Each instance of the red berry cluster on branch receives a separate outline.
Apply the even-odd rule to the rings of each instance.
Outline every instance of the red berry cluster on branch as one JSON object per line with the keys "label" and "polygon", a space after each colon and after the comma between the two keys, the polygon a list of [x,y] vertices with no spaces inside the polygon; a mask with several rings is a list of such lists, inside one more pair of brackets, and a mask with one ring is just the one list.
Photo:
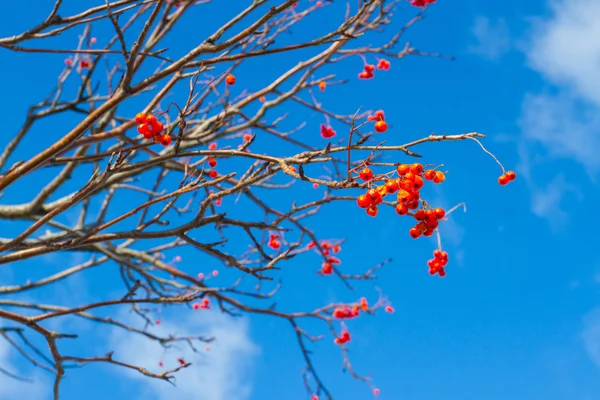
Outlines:
{"label": "red berry cluster on branch", "polygon": [[507,185],[510,182],[515,180],[516,178],[516,173],[513,171],[509,171],[499,177],[498,179],[498,183],[503,186]]}
{"label": "red berry cluster on branch", "polygon": [[352,340],[349,332],[347,331],[342,331],[340,336],[334,339],[334,343],[337,344],[344,344]]}
{"label": "red berry cluster on branch", "polygon": [[436,0],[412,0],[411,3],[411,5],[418,7],[423,7],[428,4],[432,4],[436,2]]}
{"label": "red berry cluster on branch", "polygon": [[413,215],[418,222],[415,227],[411,228],[409,232],[410,236],[415,239],[419,238],[422,235],[427,237],[432,235],[434,231],[438,226],[439,220],[443,219],[445,215],[445,211],[441,208],[435,208],[426,210],[420,209]]}
{"label": "red berry cluster on branch", "polygon": [[171,135],[167,134],[162,134],[164,126],[153,114],[138,113],[135,118],[135,120],[138,125],[137,129],[138,133],[142,134],[146,140],[154,139],[155,143],[159,143],[166,147],[170,145],[172,141]]}
{"label": "red berry cluster on branch", "polygon": [[429,274],[434,275],[437,273],[440,277],[444,277],[446,275],[445,268],[448,262],[448,253],[440,250],[435,250],[433,253],[434,258],[428,261],[427,265],[429,266]]}
{"label": "red berry cluster on branch", "polygon": [[272,233],[271,233],[269,237],[269,241],[268,245],[270,248],[275,250],[280,248],[281,247],[281,243],[279,240],[280,236],[278,234]]}
{"label": "red berry cluster on branch", "polygon": [[331,138],[335,136],[336,135],[336,131],[329,125],[321,124],[320,128],[321,136],[324,138]]}
{"label": "red berry cluster on branch", "polygon": [[204,296],[201,303],[195,303],[192,305],[193,309],[197,310],[198,309],[210,309],[210,302],[209,298],[205,297]]}

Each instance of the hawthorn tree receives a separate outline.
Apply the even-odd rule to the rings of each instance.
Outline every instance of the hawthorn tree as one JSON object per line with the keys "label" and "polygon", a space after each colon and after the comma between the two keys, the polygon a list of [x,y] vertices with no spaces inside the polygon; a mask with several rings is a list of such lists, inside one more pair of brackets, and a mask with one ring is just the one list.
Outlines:
{"label": "hawthorn tree", "polygon": [[[54,375],[53,397],[59,399],[61,380],[68,368],[97,362],[134,370],[151,378],[169,381],[192,363],[180,358],[176,368],[132,364],[115,354],[71,354],[63,350],[65,341],[86,341],[86,336],[70,332],[68,323],[53,331],[51,322],[73,317],[156,341],[167,349],[177,342],[207,346],[219,337],[160,336],[153,332],[163,307],[185,307],[192,313],[212,308],[234,316],[259,314],[288,322],[305,364],[303,379],[311,399],[333,398],[310,355],[311,341],[329,340],[340,349],[345,369],[379,393],[372,381],[354,371],[348,356],[352,318],[395,309],[383,294],[371,302],[359,295],[353,303],[325,304],[319,309],[283,311],[273,306],[283,282],[280,269],[289,260],[315,253],[321,258],[314,279],[338,279],[351,289],[353,280],[372,280],[386,260],[356,275],[346,273],[339,265],[344,241],[324,238],[310,226],[324,205],[336,202],[355,202],[358,211],[376,218],[380,210],[414,220],[406,239],[437,235],[438,245],[428,263],[430,275],[444,276],[448,259],[437,228],[456,207],[445,211],[421,196],[421,188],[444,183],[447,174],[442,165],[431,165],[419,154],[418,145],[443,141],[475,141],[503,169],[498,183],[505,185],[516,177],[482,146],[480,133],[421,135],[402,145],[387,145],[392,120],[381,110],[337,110],[319,101],[320,93],[336,89],[344,97],[344,82],[363,79],[366,94],[369,81],[379,74],[393,74],[393,65],[408,56],[445,57],[420,51],[402,38],[405,31],[422,19],[435,0],[360,0],[348,3],[340,23],[306,31],[301,39],[288,33],[307,27],[303,23],[314,13],[333,13],[331,0],[249,0],[239,14],[215,15],[203,11],[210,1],[120,0],[103,2],[79,12],[65,14],[63,1],[57,0],[46,19],[23,32],[0,39],[3,57],[22,52],[65,62],[56,83],[37,83],[50,89],[47,97],[32,104],[19,131],[3,135],[0,167],[0,266],[17,269],[21,262],[56,253],[66,261],[60,271],[12,285],[0,284],[0,336],[28,361]],[[36,293],[102,267],[107,275],[111,264],[121,291],[89,303],[64,306],[34,301]],[[205,38],[172,34],[188,15],[220,21],[220,27]],[[220,270],[200,272],[192,259],[179,257],[184,245],[237,277],[225,287],[211,283]],[[322,117],[320,130],[303,125],[286,130],[286,106]],[[21,146],[36,125],[48,120],[51,146]],[[319,199],[303,203],[290,202],[285,196],[299,186],[318,191]],[[362,58],[363,67],[351,76],[337,76],[330,67]],[[252,61],[258,59],[286,67],[278,76],[263,76]],[[129,309],[139,321],[136,325],[110,314],[115,307]],[[12,197],[19,199],[20,184],[35,185],[35,195],[25,201],[8,201]],[[307,319],[322,323],[321,332],[309,332],[302,327]],[[85,254],[84,262],[69,266],[65,253]],[[9,365],[0,365],[0,372],[19,380]],[[239,79],[245,68],[253,68],[254,79]],[[52,39],[59,35],[67,38],[59,49]],[[111,34],[94,35],[98,29]]]}

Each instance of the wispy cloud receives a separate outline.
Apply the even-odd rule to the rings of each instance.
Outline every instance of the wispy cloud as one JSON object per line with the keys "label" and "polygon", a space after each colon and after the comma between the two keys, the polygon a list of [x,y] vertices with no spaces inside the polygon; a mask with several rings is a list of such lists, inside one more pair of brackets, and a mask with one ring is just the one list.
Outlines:
{"label": "wispy cloud", "polygon": [[[25,371],[17,366],[18,357],[22,357],[14,349],[4,338],[0,338],[0,367],[7,372],[22,378],[26,378],[30,381],[25,382],[6,375],[0,371],[0,399],[5,400],[16,400],[29,399],[44,400],[49,398],[51,383],[48,377],[43,375],[44,373],[38,369],[31,368],[31,371]],[[19,361],[24,362],[24,358]]]}
{"label": "wispy cloud", "polygon": [[582,334],[582,338],[585,349],[589,357],[600,367],[600,308],[597,308],[584,317],[584,328]]}
{"label": "wispy cloud", "polygon": [[556,177],[544,187],[534,183],[544,179],[534,172],[535,166],[552,159],[571,159],[580,164],[592,178],[600,169],[600,158],[596,157],[600,150],[600,55],[600,42],[591,39],[600,36],[600,2],[593,0],[550,0],[549,7],[550,12],[547,17],[534,19],[530,36],[523,47],[529,67],[540,74],[547,84],[547,88],[542,92],[525,94],[519,123],[522,132],[520,153],[522,161],[521,172],[528,182],[532,193],[532,210],[537,216],[549,218],[553,228],[557,229],[568,220],[568,214],[561,208],[562,196],[577,189],[566,184],[564,178]]}
{"label": "wispy cloud", "polygon": [[157,343],[129,333],[117,331],[111,336],[109,346],[115,350],[115,358],[159,372],[158,361],[164,361],[164,368],[174,368],[177,364],[177,358],[182,357],[193,365],[176,373],[176,387],[165,382],[145,377],[136,372],[130,373],[129,379],[139,381],[141,390],[141,398],[148,400],[170,400],[176,398],[180,400],[245,400],[250,398],[252,390],[251,377],[255,359],[260,349],[254,344],[249,336],[249,327],[246,319],[235,319],[217,312],[203,311],[194,313],[171,323],[164,321],[155,329],[155,333],[167,336],[175,333],[179,336],[198,336],[213,337],[217,340],[210,344],[210,351],[205,350],[203,345],[195,346],[199,352],[194,353],[188,345],[183,343],[167,351]]}
{"label": "wispy cloud", "polygon": [[490,20],[488,17],[480,16],[475,19],[472,29],[472,34],[475,42],[471,44],[468,48],[470,52],[481,56],[489,60],[498,60],[508,52],[511,48],[510,35],[508,27],[506,23],[503,19]]}

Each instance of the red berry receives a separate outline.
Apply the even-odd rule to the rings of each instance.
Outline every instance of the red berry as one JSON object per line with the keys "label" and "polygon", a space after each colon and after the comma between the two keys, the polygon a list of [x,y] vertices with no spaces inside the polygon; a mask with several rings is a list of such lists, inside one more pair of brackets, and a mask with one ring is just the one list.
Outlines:
{"label": "red berry", "polygon": [[410,170],[410,166],[406,164],[400,164],[397,168],[397,170],[398,174],[402,176],[409,172]]}
{"label": "red berry", "polygon": [[382,133],[386,131],[388,127],[386,122],[382,120],[375,122],[375,131],[379,133]]}
{"label": "red berry", "polygon": [[397,184],[396,180],[388,180],[385,185],[387,190],[387,193],[392,194],[394,194],[399,189],[398,182]]}
{"label": "red berry", "polygon": [[373,177],[373,173],[371,169],[369,168],[363,168],[360,173],[360,178],[364,181],[368,181],[372,179]]}
{"label": "red berry", "polygon": [[364,70],[367,72],[372,72],[374,71],[376,67],[374,65],[370,64],[366,64],[364,67]]}
{"label": "red berry", "polygon": [[509,181],[508,177],[505,175],[503,175],[498,178],[498,183],[503,186],[507,184]]}
{"label": "red berry", "polygon": [[159,139],[159,141],[162,145],[166,147],[170,145],[172,143],[172,139],[170,135],[162,135]]}
{"label": "red berry", "polygon": [[440,219],[444,218],[445,214],[445,211],[441,208],[435,208],[434,210],[436,218],[439,219]]}
{"label": "red berry", "polygon": [[147,124],[143,123],[144,124],[139,124],[137,129],[138,133],[139,133],[145,136],[145,137],[151,133],[149,128]]}
{"label": "red berry", "polygon": [[217,162],[213,157],[209,157],[208,159],[208,163],[211,168],[212,168],[216,167],[217,163]]}
{"label": "red berry", "polygon": [[421,236],[421,232],[418,229],[413,227],[413,228],[410,229],[409,233],[412,238],[416,239],[420,237]]}
{"label": "red berry", "polygon": [[436,183],[442,183],[445,179],[445,175],[444,173],[440,171],[436,171],[436,174],[433,180],[435,184]]}
{"label": "red berry", "polygon": [[426,170],[424,174],[424,178],[427,180],[434,180],[436,176],[436,171],[434,170]]}
{"label": "red berry", "polygon": [[516,173],[513,171],[508,171],[507,173],[506,171],[506,176],[509,181],[512,181],[516,179]]}
{"label": "red berry", "polygon": [[416,175],[421,175],[419,174],[423,173],[423,168],[422,164],[419,163],[415,163],[411,165],[410,169],[412,173]]}
{"label": "red berry", "polygon": [[215,170],[211,170],[209,173],[209,177],[214,179],[215,178],[216,178],[218,174],[217,173]]}
{"label": "red berry", "polygon": [[407,205],[402,203],[398,203],[396,206],[396,210],[397,214],[402,216],[407,214],[408,213],[408,209]]}
{"label": "red berry", "polygon": [[228,85],[234,85],[236,83],[236,79],[234,75],[230,74],[228,74],[225,80]]}
{"label": "red berry", "polygon": [[135,117],[135,119],[136,123],[140,124],[144,124],[146,121],[146,114],[142,113],[138,113]]}
{"label": "red berry", "polygon": [[373,217],[375,217],[378,213],[378,209],[376,205],[373,205],[366,209],[367,214]]}

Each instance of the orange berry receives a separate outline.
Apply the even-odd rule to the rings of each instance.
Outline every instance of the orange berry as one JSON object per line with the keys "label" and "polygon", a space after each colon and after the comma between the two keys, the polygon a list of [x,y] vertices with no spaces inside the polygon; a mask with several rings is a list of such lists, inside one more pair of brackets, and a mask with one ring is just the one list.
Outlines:
{"label": "orange berry", "polygon": [[423,173],[423,168],[422,164],[419,163],[415,163],[411,165],[410,169],[412,173],[416,175],[421,175],[419,174]]}
{"label": "orange berry", "polygon": [[426,170],[424,174],[424,178],[427,180],[434,180],[436,176],[436,171],[434,170]]}
{"label": "orange berry", "polygon": [[509,181],[508,177],[505,175],[503,175],[498,178],[498,183],[503,186],[507,185],[507,184]]}
{"label": "orange berry", "polygon": [[368,181],[372,179],[373,177],[373,173],[371,169],[369,168],[363,168],[360,173],[359,175],[362,180],[364,181]]}
{"label": "orange berry", "polygon": [[326,87],[326,83],[323,81],[319,83],[319,88],[321,92],[325,91]]}
{"label": "orange berry", "polygon": [[135,117],[135,119],[136,123],[141,124],[145,123],[146,121],[146,114],[142,113],[138,113]]}
{"label": "orange berry", "polygon": [[236,83],[236,79],[234,75],[230,74],[228,74],[225,80],[228,85],[234,85]]}
{"label": "orange berry", "polygon": [[507,173],[506,171],[506,176],[510,182],[516,179],[516,173],[513,171],[509,171]]}
{"label": "orange berry", "polygon": [[369,216],[375,217],[378,213],[378,209],[376,205],[371,205],[366,211]]}
{"label": "orange berry", "polygon": [[434,179],[433,178],[434,183],[440,183],[444,182],[445,178],[445,174],[444,173],[440,171],[436,171],[436,175]]}
{"label": "orange berry", "polygon": [[404,175],[410,171],[410,166],[406,164],[401,164],[397,167],[397,171],[400,176]]}
{"label": "orange berry", "polygon": [[381,133],[385,132],[387,130],[388,126],[386,122],[382,120],[376,122],[374,127],[376,132]]}

